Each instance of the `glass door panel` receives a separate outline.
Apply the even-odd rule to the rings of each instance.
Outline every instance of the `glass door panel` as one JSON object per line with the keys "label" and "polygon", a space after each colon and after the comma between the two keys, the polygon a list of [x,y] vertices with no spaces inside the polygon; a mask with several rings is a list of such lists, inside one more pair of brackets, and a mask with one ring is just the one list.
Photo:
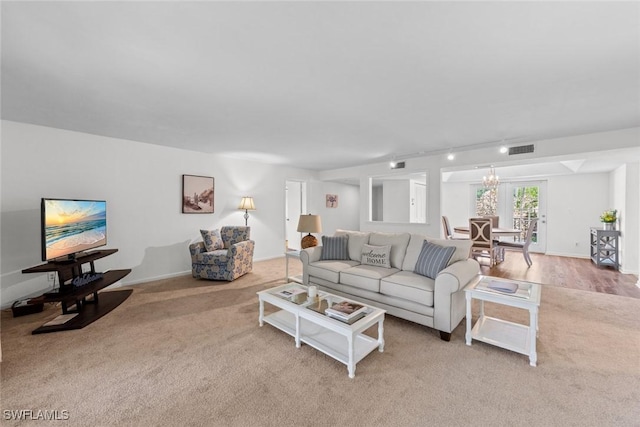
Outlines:
{"label": "glass door panel", "polygon": [[531,219],[538,218],[537,224],[532,237],[532,241],[529,251],[534,252],[545,252],[546,248],[546,181],[537,181],[533,182],[515,182],[501,183],[496,189],[487,189],[480,185],[472,185],[473,202],[471,216],[482,216],[499,215],[499,228],[513,228],[522,230],[521,236],[516,237],[502,238],[517,241],[524,241]]}

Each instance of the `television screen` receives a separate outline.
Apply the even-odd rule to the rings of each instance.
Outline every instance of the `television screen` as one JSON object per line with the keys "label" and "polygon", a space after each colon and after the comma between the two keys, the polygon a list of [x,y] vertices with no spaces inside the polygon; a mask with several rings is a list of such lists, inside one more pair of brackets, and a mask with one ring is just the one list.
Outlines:
{"label": "television screen", "polygon": [[42,235],[42,261],[56,260],[63,257],[73,259],[76,253],[101,246],[107,245],[106,222],[106,201],[84,200],[50,199],[43,198],[41,211]]}

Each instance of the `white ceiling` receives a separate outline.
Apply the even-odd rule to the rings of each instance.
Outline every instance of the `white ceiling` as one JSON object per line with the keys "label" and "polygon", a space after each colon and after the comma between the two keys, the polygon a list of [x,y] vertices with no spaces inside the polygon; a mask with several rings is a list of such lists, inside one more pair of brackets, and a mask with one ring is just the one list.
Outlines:
{"label": "white ceiling", "polygon": [[2,2],[2,118],[52,127],[320,170],[357,165],[411,153],[425,153],[502,140],[520,142],[640,126],[640,2],[83,2]]}

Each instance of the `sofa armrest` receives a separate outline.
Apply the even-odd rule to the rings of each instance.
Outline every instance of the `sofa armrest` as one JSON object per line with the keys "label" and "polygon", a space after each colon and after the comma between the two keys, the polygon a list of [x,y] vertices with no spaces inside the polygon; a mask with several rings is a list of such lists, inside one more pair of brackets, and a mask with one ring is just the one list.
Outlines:
{"label": "sofa armrest", "polygon": [[309,282],[309,267],[310,263],[319,261],[321,257],[322,251],[322,246],[309,247],[311,248],[302,249],[300,252],[300,259],[302,263],[303,269],[303,284],[308,286]]}
{"label": "sofa armrest", "polygon": [[466,302],[462,289],[480,273],[479,263],[473,259],[466,259],[453,264],[441,271],[436,278],[434,288],[434,328],[441,331],[449,333],[455,329],[466,313]]}
{"label": "sofa armrest", "polygon": [[303,265],[308,264],[319,261],[321,257],[322,251],[322,246],[309,247],[311,248],[302,249],[300,252],[300,259]]}
{"label": "sofa armrest", "polygon": [[189,248],[191,256],[193,257],[199,254],[207,252],[206,251],[204,244],[204,242],[198,242],[189,245]]}
{"label": "sofa armrest", "polygon": [[240,254],[244,253],[245,254],[252,257],[255,245],[255,242],[252,240],[244,240],[231,245],[228,250],[228,255],[229,253],[230,258],[233,258]]}
{"label": "sofa armrest", "polygon": [[478,262],[473,259],[467,259],[454,263],[443,270],[436,276],[435,291],[436,293],[440,291],[447,293],[453,293],[463,289],[480,271]]}

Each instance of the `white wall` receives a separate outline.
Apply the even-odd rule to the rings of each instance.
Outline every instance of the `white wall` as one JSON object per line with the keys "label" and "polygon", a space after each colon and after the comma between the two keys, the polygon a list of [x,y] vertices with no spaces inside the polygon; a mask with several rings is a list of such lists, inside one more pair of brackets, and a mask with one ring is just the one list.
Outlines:
{"label": "white wall", "polygon": [[557,176],[548,178],[547,193],[548,198],[547,209],[547,254],[554,255],[590,258],[590,227],[600,227],[600,214],[609,207],[609,174],[605,173]]}
{"label": "white wall", "polygon": [[[315,181],[310,184],[311,189],[309,202],[310,212],[321,216],[323,231],[320,235],[333,235],[336,229],[357,230],[359,227],[359,214],[360,208],[359,187],[355,185],[351,185],[334,182],[327,182]],[[334,208],[330,208],[326,206],[326,194],[334,194],[338,196],[338,205]]]}
{"label": "white wall", "polygon": [[[442,183],[441,188],[441,207],[442,215],[447,216],[451,228],[461,225],[468,225],[470,214],[472,211],[470,191],[470,183]],[[444,229],[441,227],[440,237],[444,238]]]}
{"label": "white wall", "polygon": [[[108,248],[118,248],[119,252],[96,263],[96,269],[131,268],[132,272],[123,280],[122,284],[131,284],[190,272],[189,242],[198,237],[200,228],[217,228],[223,225],[244,225],[243,211],[236,209],[243,194],[253,196],[257,210],[250,212],[251,237],[256,241],[255,260],[282,256],[284,248],[285,179],[312,180],[315,174],[309,171],[226,158],[220,156],[7,121],[2,121],[0,245],[1,249],[0,274],[1,304],[5,307],[13,301],[51,287],[44,274],[22,274],[21,270],[41,263],[40,234],[40,198],[47,197],[107,200],[108,230]],[[215,177],[215,214],[181,214],[182,173]]]}

